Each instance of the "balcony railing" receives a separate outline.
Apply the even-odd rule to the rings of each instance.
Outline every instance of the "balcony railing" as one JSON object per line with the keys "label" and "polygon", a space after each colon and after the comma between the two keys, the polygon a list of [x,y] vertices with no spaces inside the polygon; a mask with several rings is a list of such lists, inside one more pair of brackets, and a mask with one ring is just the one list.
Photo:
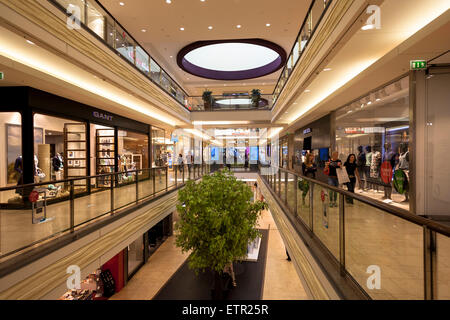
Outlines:
{"label": "balcony railing", "polygon": [[301,236],[311,247],[320,248],[321,256],[327,257],[326,262],[322,264],[328,273],[337,282],[342,281],[343,277],[349,277],[351,283],[356,285],[368,299],[450,299],[450,275],[447,267],[450,261],[450,227],[400,209],[297,174],[289,170],[270,168],[260,168],[260,174],[284,211]]}
{"label": "balcony railing", "polygon": [[204,101],[202,97],[195,96],[189,97],[188,103],[190,110],[195,111],[215,111],[238,110],[270,110],[272,107],[273,99],[273,95],[261,95],[259,102],[253,101],[251,95],[234,95],[230,96],[224,95],[213,95],[210,100]]}
{"label": "balcony railing", "polygon": [[[18,253],[64,234],[71,233],[88,224],[102,218],[120,213],[122,209],[151,199],[169,192],[175,188],[182,187],[187,180],[197,179],[206,174],[210,174],[210,165],[204,163],[169,167],[159,167],[78,178],[1,188],[0,193],[1,199],[7,199],[19,193],[21,201],[2,203],[0,210],[0,261],[5,260]],[[90,186],[90,192],[86,189]]]}
{"label": "balcony railing", "polygon": [[274,106],[297,63],[306,49],[312,36],[313,36],[325,13],[333,0],[313,0],[311,5],[290,53],[273,93],[273,104]]}
{"label": "balcony railing", "polygon": [[113,16],[109,14],[103,6],[96,1],[90,0],[48,0],[62,11],[67,14],[77,6],[80,10],[80,22],[81,26],[95,36],[106,45],[150,80],[175,99],[178,103],[187,108],[187,100],[188,94],[168,74],[128,32],[117,22]]}

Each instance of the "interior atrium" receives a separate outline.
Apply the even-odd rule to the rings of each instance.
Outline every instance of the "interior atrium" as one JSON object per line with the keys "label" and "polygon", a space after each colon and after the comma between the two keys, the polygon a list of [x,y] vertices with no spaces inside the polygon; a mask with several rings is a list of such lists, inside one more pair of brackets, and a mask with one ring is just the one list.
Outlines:
{"label": "interior atrium", "polygon": [[[450,138],[450,0],[0,0],[0,185],[0,300],[111,300],[154,300],[150,307],[166,308],[169,318],[206,316],[213,318],[253,315],[280,318],[273,300],[450,300]],[[156,303],[170,299],[174,309]],[[205,307],[233,300],[221,308]]]}

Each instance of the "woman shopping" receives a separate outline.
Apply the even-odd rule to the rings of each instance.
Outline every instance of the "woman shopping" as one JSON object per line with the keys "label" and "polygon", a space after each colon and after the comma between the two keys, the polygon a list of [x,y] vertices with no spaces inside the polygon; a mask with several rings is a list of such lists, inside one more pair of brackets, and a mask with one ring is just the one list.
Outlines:
{"label": "woman shopping", "polygon": [[[356,182],[357,177],[359,182],[360,180],[359,174],[357,168],[356,155],[354,154],[350,154],[344,164],[344,166],[346,169],[350,182],[346,183],[348,190],[349,191],[353,193],[355,188]],[[350,204],[353,204],[353,200],[352,198],[346,197],[346,202]]]}
{"label": "woman shopping", "polygon": [[[314,158],[315,158],[314,154],[307,153],[305,161],[306,162],[302,163],[302,172],[304,176],[310,178],[315,179],[316,177],[315,175],[317,170],[317,166],[314,162]],[[302,179],[302,180],[299,181],[299,188],[303,191],[302,196],[302,204],[305,205],[305,199],[307,194],[309,190],[309,185],[308,181]]]}

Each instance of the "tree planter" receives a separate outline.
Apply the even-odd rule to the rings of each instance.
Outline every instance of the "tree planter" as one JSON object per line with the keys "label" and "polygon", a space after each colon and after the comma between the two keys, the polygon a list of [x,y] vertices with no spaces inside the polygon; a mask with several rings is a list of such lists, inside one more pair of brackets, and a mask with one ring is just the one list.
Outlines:
{"label": "tree planter", "polygon": [[232,286],[232,282],[224,271],[226,266],[247,254],[247,244],[260,235],[256,227],[260,212],[267,207],[262,201],[250,202],[253,195],[251,188],[241,181],[237,180],[229,170],[216,171],[213,175],[205,175],[198,184],[191,180],[187,182],[185,188],[179,191],[177,209],[180,214],[180,218],[176,226],[179,232],[176,241],[177,246],[182,248],[183,252],[191,252],[189,259],[189,268],[195,269],[197,274],[200,270],[208,270],[213,271],[212,298],[216,300],[225,299],[229,290]]}

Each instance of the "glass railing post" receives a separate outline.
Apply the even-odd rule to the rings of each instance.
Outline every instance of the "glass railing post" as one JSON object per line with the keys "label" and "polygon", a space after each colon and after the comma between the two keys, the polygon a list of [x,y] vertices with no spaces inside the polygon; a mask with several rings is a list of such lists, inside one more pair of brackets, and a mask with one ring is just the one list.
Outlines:
{"label": "glass railing post", "polygon": [[152,177],[153,191],[153,195],[157,194],[156,193],[156,169],[154,168],[151,169],[152,173]]}
{"label": "glass railing post", "polygon": [[345,265],[346,267],[345,260],[345,203],[344,198],[346,197],[341,194],[339,194],[339,241],[340,263],[340,267],[341,275],[344,276],[345,274]]}
{"label": "glass railing post", "polygon": [[70,232],[73,233],[74,231],[74,223],[75,225],[74,216],[74,182],[72,179],[70,182]]}
{"label": "glass railing post", "polygon": [[167,187],[165,188],[167,193],[169,185],[168,180],[169,182],[168,177],[168,167],[165,167],[165,174],[166,186]]}
{"label": "glass railing post", "polygon": [[285,188],[284,201],[286,205],[288,201],[287,199],[289,197],[287,196],[288,192],[288,172],[284,172],[285,183],[284,188]]}
{"label": "glass railing post", "polygon": [[178,176],[177,178],[178,174],[178,168],[179,170],[178,166],[174,165],[173,167],[174,171],[175,183],[175,187],[177,187],[178,181]]}
{"label": "glass railing post", "polygon": [[309,214],[309,227],[312,233],[313,231],[313,227],[314,209],[314,197],[315,187],[315,183],[309,182],[310,186],[309,191],[309,203],[310,207]]}
{"label": "glass railing post", "polygon": [[436,266],[436,261],[433,261],[435,257],[436,233],[428,228],[427,226],[423,226],[423,237],[424,275],[424,300],[433,300],[435,297],[435,291],[436,286],[433,285],[434,280],[433,266]]}
{"label": "glass railing post", "polygon": [[277,188],[278,192],[278,196],[281,197],[281,169],[278,169],[277,176],[278,174],[278,184]]}
{"label": "glass railing post", "polygon": [[185,167],[186,166],[182,165],[182,182],[184,185],[185,181]]}
{"label": "glass railing post", "polygon": [[298,214],[298,207],[297,209],[298,201],[298,194],[297,190],[298,186],[298,176],[296,175],[294,175],[294,187],[293,185],[294,191],[294,214],[297,218]]}
{"label": "glass railing post", "polygon": [[114,189],[115,179],[116,181],[114,172],[113,174],[110,175],[110,203],[111,213],[113,212],[115,207],[114,206]]}

